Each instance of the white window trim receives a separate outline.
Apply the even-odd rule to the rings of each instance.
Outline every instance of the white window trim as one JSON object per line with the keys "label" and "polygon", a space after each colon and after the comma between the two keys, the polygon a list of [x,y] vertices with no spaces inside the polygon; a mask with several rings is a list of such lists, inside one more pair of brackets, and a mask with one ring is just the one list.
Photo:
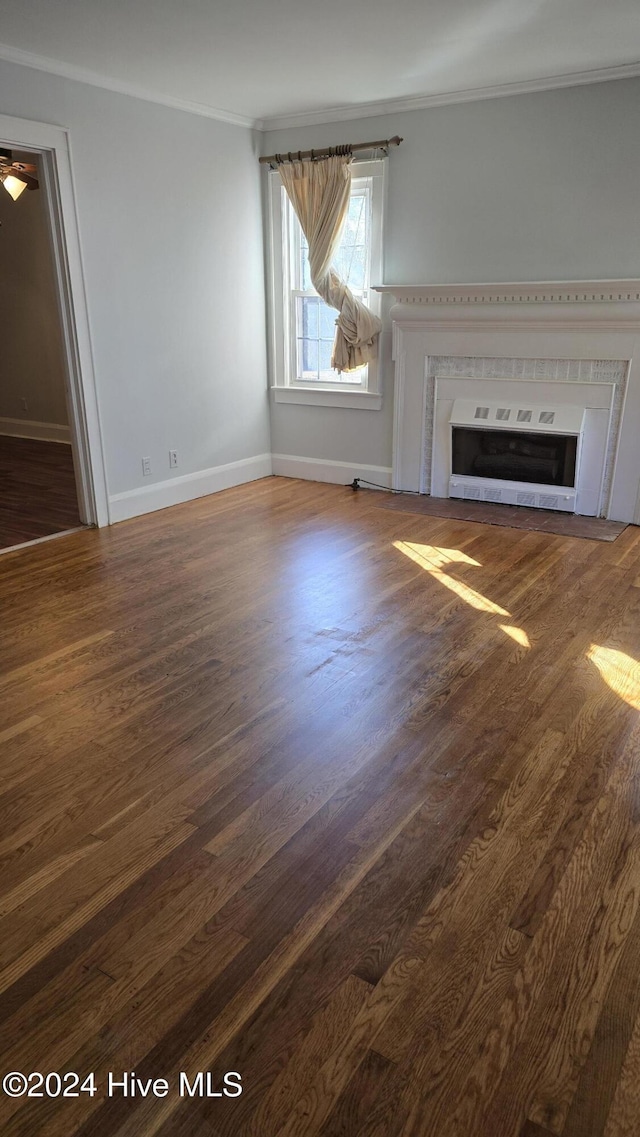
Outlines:
{"label": "white window trim", "polygon": [[[268,238],[268,282],[270,317],[269,322],[269,354],[271,385],[275,402],[337,407],[366,410],[380,410],[382,406],[382,395],[380,383],[380,357],[368,367],[366,387],[344,383],[322,385],[314,381],[305,382],[291,381],[291,340],[289,328],[289,308],[285,300],[285,262],[288,266],[288,233],[282,206],[281,180],[277,170],[269,172],[268,187],[269,225]],[[383,225],[387,178],[387,162],[384,158],[371,161],[360,161],[352,165],[352,177],[374,177],[372,200],[372,229],[375,235],[371,251],[370,282],[383,280]],[[370,307],[378,316],[381,303],[380,295],[370,291]]]}

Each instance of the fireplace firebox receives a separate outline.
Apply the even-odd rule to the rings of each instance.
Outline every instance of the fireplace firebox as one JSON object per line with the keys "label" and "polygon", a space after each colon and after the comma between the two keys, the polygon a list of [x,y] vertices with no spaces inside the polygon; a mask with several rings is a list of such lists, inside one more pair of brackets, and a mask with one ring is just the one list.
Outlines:
{"label": "fireplace firebox", "polygon": [[548,486],[575,487],[575,480],[578,437],[574,435],[546,434],[539,431],[529,433],[524,431],[492,430],[462,426],[452,426],[452,474],[504,481],[542,484]]}

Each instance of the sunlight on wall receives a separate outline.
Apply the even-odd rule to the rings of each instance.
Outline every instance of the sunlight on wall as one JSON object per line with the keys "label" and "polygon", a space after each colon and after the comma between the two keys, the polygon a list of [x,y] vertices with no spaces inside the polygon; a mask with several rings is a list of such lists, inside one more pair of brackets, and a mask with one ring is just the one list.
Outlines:
{"label": "sunlight on wall", "polygon": [[587,658],[594,663],[602,678],[619,697],[634,708],[640,710],[640,664],[630,656],[618,650],[592,644],[587,653]]}

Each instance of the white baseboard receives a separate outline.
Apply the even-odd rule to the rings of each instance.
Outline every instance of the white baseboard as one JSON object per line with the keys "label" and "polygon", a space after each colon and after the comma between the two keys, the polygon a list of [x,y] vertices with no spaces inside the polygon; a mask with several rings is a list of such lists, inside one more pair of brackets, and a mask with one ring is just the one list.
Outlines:
{"label": "white baseboard", "polygon": [[38,422],[34,421],[0,417],[0,435],[17,437],[36,440],[57,442],[71,445],[70,427],[66,425]]}
{"label": "white baseboard", "polygon": [[228,488],[272,475],[271,454],[263,454],[257,456],[173,478],[168,480],[110,496],[109,501],[109,520],[113,523],[178,504]]}
{"label": "white baseboard", "polygon": [[272,474],[280,476],[347,485],[357,477],[374,483],[383,488],[392,488],[392,467],[370,466],[349,462],[336,462],[329,460],[278,454],[272,454]]}

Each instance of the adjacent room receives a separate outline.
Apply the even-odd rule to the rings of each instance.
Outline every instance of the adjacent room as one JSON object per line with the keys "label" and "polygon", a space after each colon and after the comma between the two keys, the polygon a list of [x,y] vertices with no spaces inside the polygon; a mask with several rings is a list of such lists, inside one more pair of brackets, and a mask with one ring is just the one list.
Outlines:
{"label": "adjacent room", "polygon": [[515,4],[462,0],[301,9],[291,1],[216,3],[0,0],[0,1020],[0,1132],[17,1137],[640,1137],[640,982],[640,26],[631,0]]}
{"label": "adjacent room", "polygon": [[65,364],[50,234],[44,196],[40,189],[37,155],[0,148],[0,238],[2,253],[0,272],[2,367],[0,382],[0,550],[80,527],[66,396]]}

